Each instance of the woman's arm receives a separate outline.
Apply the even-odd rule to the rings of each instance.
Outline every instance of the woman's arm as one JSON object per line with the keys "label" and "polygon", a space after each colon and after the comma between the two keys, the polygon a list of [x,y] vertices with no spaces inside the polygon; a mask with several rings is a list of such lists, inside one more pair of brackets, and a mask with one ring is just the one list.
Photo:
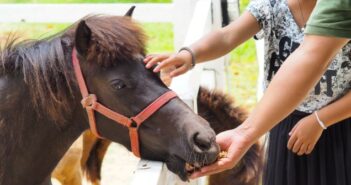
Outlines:
{"label": "woman's arm", "polygon": [[338,100],[327,106],[318,111],[318,114],[321,121],[328,127],[337,123],[347,118],[351,117],[351,91],[344,96]]}
{"label": "woman's arm", "polygon": [[[198,63],[210,60],[217,58],[226,54],[241,44],[245,41],[254,36],[260,29],[260,27],[255,17],[249,12],[246,12],[235,21],[225,27],[212,32],[202,38],[190,46],[195,54],[196,62]],[[144,60],[147,64],[146,67],[149,68],[159,63],[161,63],[153,71],[158,72],[162,69],[174,66],[177,68],[171,74],[172,77],[177,76],[184,73],[191,68],[191,54],[187,51],[182,51],[176,54],[172,54],[151,55]]]}
{"label": "woman's arm", "polygon": [[332,59],[348,41],[349,39],[332,37],[312,35],[306,35],[303,42],[299,48],[289,56],[273,79],[263,97],[253,112],[246,121],[242,124],[240,129],[245,130],[251,140],[256,140],[279,122],[294,110],[318,81],[327,68]]}
{"label": "woman's arm", "polygon": [[[287,147],[295,153],[299,154],[297,155],[309,154],[311,153],[323,132],[323,127],[318,123],[318,119],[315,113],[314,113],[300,120],[293,128],[289,134],[290,136]],[[327,127],[337,123],[347,118],[351,117],[351,92],[348,92],[347,94],[338,100],[327,106],[323,108],[318,111],[318,117],[324,124]]]}
{"label": "woman's arm", "polygon": [[225,27],[211,33],[204,37],[198,41],[191,45],[191,47],[196,54],[196,59],[198,63],[201,62],[211,60],[217,58],[226,54],[240,45],[244,42],[253,37],[260,29],[260,27],[255,17],[250,13],[246,11],[237,20]]}
{"label": "woman's arm", "polygon": [[263,135],[294,110],[303,99],[322,76],[331,60],[342,47],[347,43],[349,39],[314,35],[306,35],[303,42],[299,48],[289,56],[273,79],[263,97],[244,123],[235,129],[224,132],[217,136],[217,141],[223,150],[228,152],[227,157],[219,160],[215,163],[209,166],[202,168],[200,172],[196,172],[191,176],[194,178],[205,175],[209,175],[233,168],[236,164],[250,147],[254,143]]}

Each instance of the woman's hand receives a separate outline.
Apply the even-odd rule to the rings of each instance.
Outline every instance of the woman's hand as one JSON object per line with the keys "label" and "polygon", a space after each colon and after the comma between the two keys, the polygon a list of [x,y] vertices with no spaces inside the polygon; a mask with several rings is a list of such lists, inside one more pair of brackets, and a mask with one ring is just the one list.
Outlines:
{"label": "woman's hand", "polygon": [[323,129],[319,124],[314,114],[312,114],[300,120],[293,128],[289,134],[290,138],[287,145],[288,149],[295,153],[299,155],[308,154],[310,154],[315,146],[321,135],[322,135]]}
{"label": "woman's hand", "polygon": [[192,179],[197,178],[203,176],[210,175],[224,171],[233,168],[244,155],[251,146],[252,144],[244,134],[245,132],[240,131],[239,126],[237,129],[229,130],[218,134],[216,138],[216,142],[219,144],[221,151],[225,151],[227,152],[227,156],[223,158],[218,159],[216,162],[208,166],[206,166],[202,168],[198,171],[193,173],[190,178]]}
{"label": "woman's hand", "polygon": [[149,55],[143,60],[146,64],[146,68],[150,68],[156,65],[158,65],[154,68],[153,72],[159,72],[164,69],[173,69],[170,73],[170,77],[175,77],[185,73],[186,72],[192,68],[192,63],[191,65],[192,58],[191,54],[187,51],[184,50],[180,52],[173,54],[167,54]]}

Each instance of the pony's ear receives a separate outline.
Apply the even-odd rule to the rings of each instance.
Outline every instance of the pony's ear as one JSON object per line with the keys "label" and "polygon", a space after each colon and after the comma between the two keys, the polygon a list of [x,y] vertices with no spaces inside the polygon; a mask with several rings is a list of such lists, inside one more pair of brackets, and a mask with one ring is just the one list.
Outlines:
{"label": "pony's ear", "polygon": [[135,7],[136,6],[132,6],[127,12],[124,16],[131,17],[132,17]]}
{"label": "pony's ear", "polygon": [[87,52],[88,51],[91,38],[91,31],[90,29],[84,20],[82,20],[78,25],[76,30],[75,39],[75,45],[77,50],[80,55],[85,56],[86,56]]}

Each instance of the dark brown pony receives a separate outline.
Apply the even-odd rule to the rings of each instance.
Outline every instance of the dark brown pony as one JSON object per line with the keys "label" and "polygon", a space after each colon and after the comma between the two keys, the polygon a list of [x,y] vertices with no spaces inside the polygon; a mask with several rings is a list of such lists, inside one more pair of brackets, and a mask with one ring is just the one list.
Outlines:
{"label": "dark brown pony", "polygon": [[[232,97],[219,91],[210,91],[204,88],[200,88],[198,96],[198,111],[199,115],[208,121],[213,129],[217,133],[237,127],[245,120],[247,116],[246,112],[243,108],[236,106]],[[262,149],[258,143],[252,146],[236,167],[232,169],[209,177],[209,185],[259,185],[262,169],[262,161],[263,153]],[[86,133],[84,138],[91,141],[87,142],[83,142],[86,144],[83,148],[83,157],[82,161],[83,165],[83,169],[89,181],[90,181],[95,185],[99,185],[101,177],[101,167],[104,156],[111,141],[95,138],[91,134]],[[93,145],[87,146],[92,143]],[[95,141],[90,140],[95,139]]]}
{"label": "dark brown pony", "polygon": [[[15,40],[9,39],[0,54],[0,185],[46,185],[51,184],[50,179],[51,172],[72,143],[89,127],[87,116],[80,103],[81,97],[72,68],[72,49],[76,48],[82,71],[90,93],[96,94],[98,101],[113,110],[127,116],[135,115],[161,95],[169,90],[153,72],[146,69],[142,61],[145,54],[145,37],[141,29],[127,16],[90,16],[84,18],[64,31],[50,38],[34,41],[25,41],[15,44]],[[149,118],[139,129],[140,139],[141,156],[146,159],[164,161],[170,170],[177,174],[184,180],[188,179],[185,163],[193,163],[207,164],[215,161],[218,154],[218,146],[215,142],[215,134],[206,121],[192,112],[178,97],[170,101]],[[97,128],[102,136],[112,141],[120,143],[130,150],[130,142],[128,129],[101,115],[96,113]]]}

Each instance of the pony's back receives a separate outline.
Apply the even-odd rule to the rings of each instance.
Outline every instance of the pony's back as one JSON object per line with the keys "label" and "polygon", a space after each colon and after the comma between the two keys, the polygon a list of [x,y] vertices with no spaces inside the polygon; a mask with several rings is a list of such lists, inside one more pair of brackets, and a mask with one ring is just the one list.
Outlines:
{"label": "pony's back", "polygon": [[[211,127],[217,134],[224,131],[235,128],[241,124],[245,120],[247,116],[246,110],[241,107],[236,106],[233,97],[229,96],[229,95],[219,91],[211,91],[205,88],[200,88],[198,96],[198,114],[209,122]],[[258,185],[261,175],[262,171],[263,155],[263,151],[260,145],[257,143],[252,146],[240,161],[238,165],[232,169],[213,175],[209,177],[209,185]]]}

